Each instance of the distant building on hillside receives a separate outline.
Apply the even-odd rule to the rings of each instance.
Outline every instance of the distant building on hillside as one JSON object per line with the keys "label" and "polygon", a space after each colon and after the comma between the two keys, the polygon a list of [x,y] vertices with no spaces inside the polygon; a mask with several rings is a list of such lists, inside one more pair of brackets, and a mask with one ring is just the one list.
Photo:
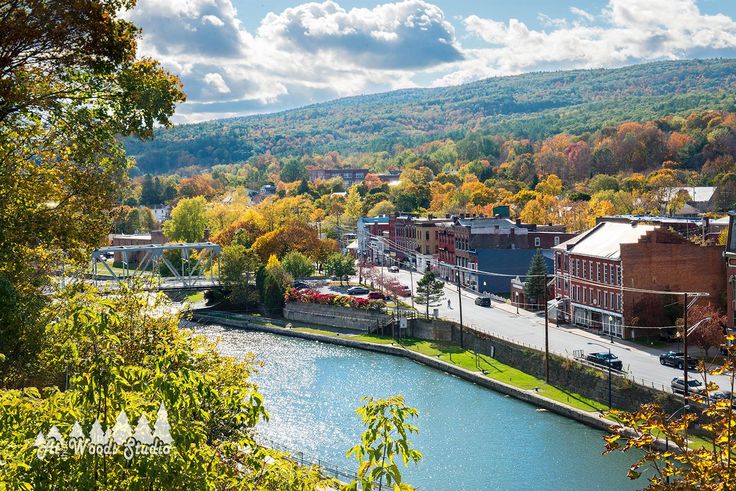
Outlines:
{"label": "distant building on hillside", "polygon": [[326,180],[339,177],[344,181],[346,188],[362,182],[370,170],[366,168],[322,169],[314,168],[308,170],[309,178],[310,181],[322,180]]}
{"label": "distant building on hillside", "polygon": [[[155,244],[164,244],[168,241],[161,230],[156,230],[146,234],[111,234],[110,241],[112,246],[139,246]],[[135,265],[141,262],[145,254],[144,250],[140,252],[130,252],[127,256],[129,265]],[[123,259],[121,252],[114,252],[114,263],[121,263]]]}

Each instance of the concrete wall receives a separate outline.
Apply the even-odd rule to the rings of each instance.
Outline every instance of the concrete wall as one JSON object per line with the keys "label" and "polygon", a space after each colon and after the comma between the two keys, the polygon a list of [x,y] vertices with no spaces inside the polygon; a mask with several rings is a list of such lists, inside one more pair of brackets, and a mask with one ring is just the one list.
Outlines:
{"label": "concrete wall", "polygon": [[286,319],[299,322],[366,331],[374,330],[390,321],[390,316],[376,312],[328,305],[290,302],[285,305],[283,314]]}
{"label": "concrete wall", "polygon": [[[542,379],[545,377],[544,352],[529,348],[480,332],[465,328],[462,332],[462,343],[464,347],[493,357],[500,362]],[[598,370],[572,360],[550,355],[550,383],[555,386],[603,403],[608,402],[608,376],[606,370]],[[667,410],[672,412],[683,406],[680,398],[671,394],[636,384],[622,376],[613,374],[612,379],[612,399],[614,407],[630,411],[638,410],[641,405],[654,401],[659,403]],[[461,332],[459,324],[449,321],[429,321],[422,319],[410,319],[408,328],[410,336],[420,339],[461,344]]]}

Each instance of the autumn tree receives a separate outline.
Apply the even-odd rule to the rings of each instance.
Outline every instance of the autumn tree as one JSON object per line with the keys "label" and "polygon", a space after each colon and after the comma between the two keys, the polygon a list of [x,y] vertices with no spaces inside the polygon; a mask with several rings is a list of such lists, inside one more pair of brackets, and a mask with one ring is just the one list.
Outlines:
{"label": "autumn tree", "polygon": [[334,253],[329,256],[325,262],[325,268],[328,273],[329,274],[338,278],[341,286],[345,277],[350,275],[355,274],[355,262],[353,258],[347,255],[344,255],[340,253]]}
{"label": "autumn tree", "polygon": [[689,326],[697,326],[693,331],[688,333],[688,342],[703,349],[707,358],[711,348],[719,346],[725,342],[724,326],[726,326],[726,316],[721,314],[712,304],[707,303],[693,305],[689,310],[688,315],[688,322]]}
{"label": "autumn tree", "polygon": [[194,198],[187,198],[180,200],[178,204],[172,209],[171,218],[164,223],[163,230],[167,238],[174,241],[180,241],[192,243],[202,241],[204,237],[207,224],[206,209],[206,202],[203,197],[199,196]]}
{"label": "autumn tree", "polygon": [[[133,3],[107,0],[91,0],[86,2],[19,1],[0,2],[0,190],[0,283],[10,294],[0,308],[0,351],[6,354],[6,363],[0,363],[0,379],[8,380],[5,376],[18,359],[31,360],[40,330],[38,311],[49,298],[44,292],[52,278],[50,273],[63,255],[67,265],[87,263],[89,249],[100,244],[112,225],[111,209],[118,204],[120,184],[126,182],[129,165],[121,146],[121,136],[150,138],[156,125],[168,125],[177,103],[184,100],[180,82],[152,59],[136,59],[138,30],[119,15]],[[18,370],[31,377],[30,369]]]}

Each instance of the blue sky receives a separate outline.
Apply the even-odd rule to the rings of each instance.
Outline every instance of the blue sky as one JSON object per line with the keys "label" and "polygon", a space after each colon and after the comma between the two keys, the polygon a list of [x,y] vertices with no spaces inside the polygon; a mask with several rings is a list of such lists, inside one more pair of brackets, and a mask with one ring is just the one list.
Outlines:
{"label": "blue sky", "polygon": [[736,57],[736,1],[730,0],[383,0],[330,0],[307,2],[289,0],[138,0],[138,6],[127,16],[144,30],[139,54],[154,56],[182,79],[189,100],[177,109],[176,122],[189,122],[275,111],[340,97],[405,88],[459,84],[483,78],[543,70],[614,67],[657,60],[714,57]]}

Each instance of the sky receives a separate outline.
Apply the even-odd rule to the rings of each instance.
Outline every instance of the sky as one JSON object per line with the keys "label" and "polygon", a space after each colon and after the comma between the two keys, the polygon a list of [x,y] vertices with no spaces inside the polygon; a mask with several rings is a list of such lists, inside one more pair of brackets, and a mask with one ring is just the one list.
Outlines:
{"label": "sky", "polygon": [[178,107],[174,122],[183,123],[278,111],[342,97],[406,88],[454,85],[494,76],[578,68],[611,68],[657,60],[723,57],[736,57],[736,0],[383,0],[329,0],[318,2],[281,0],[138,0],[137,6],[125,16],[143,30],[138,55],[155,57],[182,80],[188,101]]}

